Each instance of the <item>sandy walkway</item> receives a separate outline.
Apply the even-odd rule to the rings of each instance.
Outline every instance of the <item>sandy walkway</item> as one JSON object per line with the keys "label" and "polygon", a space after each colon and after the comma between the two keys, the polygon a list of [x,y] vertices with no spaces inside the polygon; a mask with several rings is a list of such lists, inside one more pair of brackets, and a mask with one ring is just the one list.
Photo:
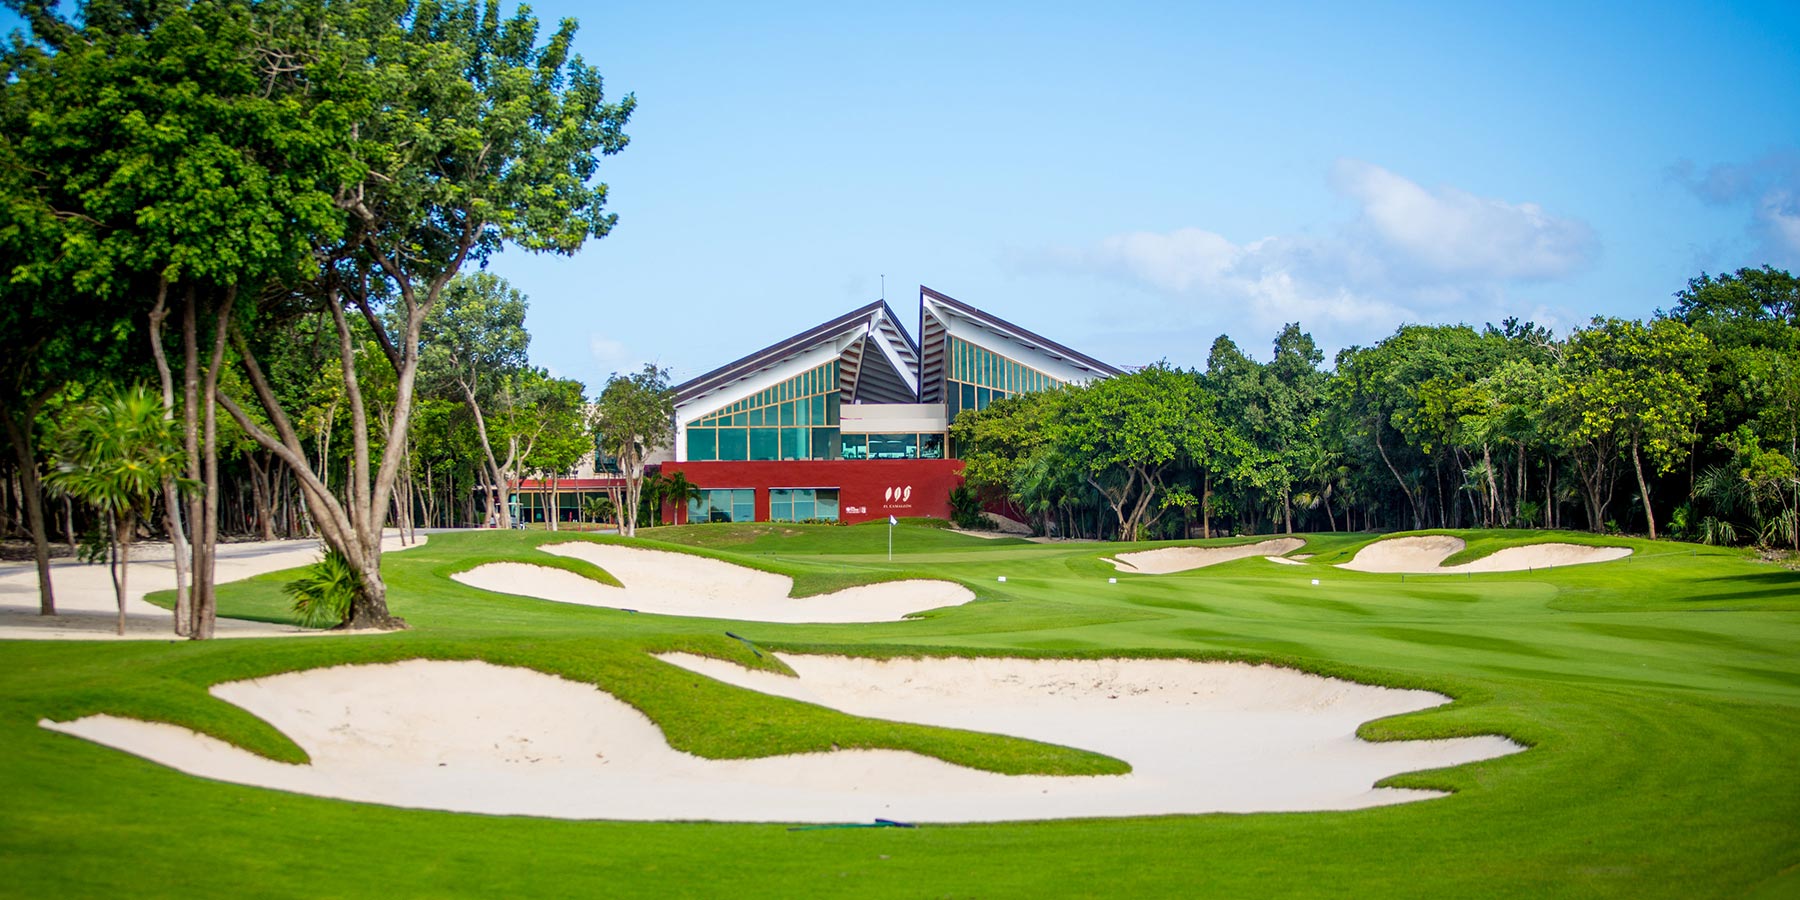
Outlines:
{"label": "sandy walkway", "polygon": [[1350,562],[1339,564],[1339,568],[1376,573],[1430,574],[1512,572],[1617,560],[1631,555],[1632,549],[1620,547],[1597,547],[1551,542],[1503,549],[1475,561],[1453,566],[1442,566],[1442,561],[1467,546],[1461,538],[1445,535],[1429,535],[1387,539],[1365,546]]}
{"label": "sandy walkway", "polygon": [[1304,546],[1305,541],[1297,538],[1281,538],[1251,544],[1223,547],[1172,547],[1118,554],[1111,562],[1121,571],[1149,574],[1171,574],[1253,556],[1278,557]]}
{"label": "sandy walkway", "polygon": [[[175,588],[171,544],[145,543],[133,546],[128,583],[126,635],[116,634],[117,604],[108,566],[59,559],[51,564],[58,616],[39,616],[38,580],[33,562],[0,564],[0,639],[85,640],[174,640],[173,614],[142,599],[150,592]],[[315,539],[221,544],[218,548],[216,579],[221,584],[316,562],[321,556]],[[215,636],[222,638],[338,634],[342,633],[219,617]],[[404,550],[395,531],[384,537],[383,553]]]}
{"label": "sandy walkway", "polygon": [[1106,752],[1135,766],[1131,775],[1096,777],[1001,776],[899,751],[844,751],[747,760],[706,760],[672,750],[649,719],[600,690],[532,671],[473,662],[423,661],[323,669],[215,686],[213,693],[269,721],[309,751],[311,765],[279,764],[174,726],[103,716],[43,725],[133,753],[197,776],[318,795],[418,808],[575,818],[867,823],[873,817],[938,822],[1288,810],[1349,809],[1428,798],[1432,792],[1371,788],[1382,776],[1500,756],[1523,748],[1499,737],[1381,744],[1361,743],[1352,733],[1365,720],[1445,703],[1436,693],[1375,688],[1268,667],[1164,660],[856,660],[837,657],[783,657],[802,677],[790,679],[689,655],[670,661],[733,683],[869,715],[1013,734]]}
{"label": "sandy walkway", "polygon": [[792,579],[696,555],[582,541],[540,546],[546,552],[592,562],[616,577],[625,587],[612,587],[564,570],[519,563],[490,563],[453,576],[454,580],[485,590],[556,601],[672,615],[783,623],[836,623],[896,621],[911,613],[970,602],[975,594],[951,582],[914,580],[867,585],[805,598],[789,598]]}

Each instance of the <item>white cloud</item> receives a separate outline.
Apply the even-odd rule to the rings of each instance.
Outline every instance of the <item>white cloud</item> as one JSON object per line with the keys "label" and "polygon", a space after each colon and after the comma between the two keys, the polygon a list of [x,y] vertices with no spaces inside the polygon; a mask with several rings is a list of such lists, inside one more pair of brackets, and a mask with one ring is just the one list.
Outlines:
{"label": "white cloud", "polygon": [[1107,275],[1187,303],[1176,315],[1182,327],[1190,327],[1196,311],[1216,327],[1266,332],[1288,321],[1322,329],[1342,340],[1323,340],[1327,345],[1373,339],[1408,321],[1490,321],[1512,313],[1504,291],[1507,283],[1539,281],[1571,275],[1591,263],[1599,248],[1594,231],[1580,220],[1550,214],[1538,205],[1480,197],[1455,188],[1430,189],[1367,162],[1345,160],[1333,168],[1331,184],[1357,203],[1358,214],[1326,235],[1284,234],[1241,243],[1197,226],[1166,232],[1132,232],[1110,236],[1086,248],[1058,248],[1047,255],[1052,266]]}
{"label": "white cloud", "polygon": [[1373,237],[1390,250],[1438,274],[1506,280],[1552,279],[1569,274],[1591,262],[1598,245],[1593,230],[1580,220],[1550,215],[1535,203],[1515,203],[1478,196],[1451,186],[1430,190],[1378,166],[1362,161],[1342,160],[1333,168],[1332,181],[1337,190],[1360,203],[1362,220]]}

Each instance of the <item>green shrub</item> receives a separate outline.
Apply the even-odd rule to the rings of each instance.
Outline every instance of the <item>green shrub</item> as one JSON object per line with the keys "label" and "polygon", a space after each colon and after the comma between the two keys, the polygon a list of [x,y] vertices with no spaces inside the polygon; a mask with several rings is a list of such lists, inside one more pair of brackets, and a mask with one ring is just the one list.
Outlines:
{"label": "green shrub", "polygon": [[334,549],[327,549],[324,558],[303,570],[300,577],[284,586],[283,591],[292,599],[294,611],[306,627],[317,628],[335,627],[348,619],[352,601],[361,586],[360,576],[344,555]]}
{"label": "green shrub", "polygon": [[996,522],[984,513],[978,493],[964,483],[953,488],[950,493],[951,520],[959,528],[978,530],[995,530],[999,527]]}

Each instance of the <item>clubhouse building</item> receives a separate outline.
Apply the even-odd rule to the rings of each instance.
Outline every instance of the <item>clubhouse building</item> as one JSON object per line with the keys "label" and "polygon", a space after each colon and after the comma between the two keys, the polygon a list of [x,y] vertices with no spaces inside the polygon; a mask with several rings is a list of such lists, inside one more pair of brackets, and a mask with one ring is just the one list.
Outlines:
{"label": "clubhouse building", "polygon": [[884,300],[853,310],[676,386],[673,455],[660,466],[664,476],[681,471],[701,492],[685,509],[668,510],[664,521],[869,521],[894,516],[949,517],[949,491],[959,483],[962,465],[948,439],[947,426],[962,409],[981,409],[996,398],[1117,375],[1119,369],[921,285],[916,341]]}

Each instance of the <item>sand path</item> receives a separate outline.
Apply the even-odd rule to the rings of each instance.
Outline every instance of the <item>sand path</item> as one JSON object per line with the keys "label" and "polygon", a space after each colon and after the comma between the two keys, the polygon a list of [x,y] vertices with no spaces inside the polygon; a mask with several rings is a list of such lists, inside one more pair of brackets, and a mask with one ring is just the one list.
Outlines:
{"label": "sand path", "polygon": [[489,563],[451,577],[455,580],[484,590],[562,602],[682,616],[785,623],[844,623],[900,620],[910,613],[971,602],[975,594],[952,582],[913,580],[866,585],[804,598],[790,598],[791,578],[690,554],[584,541],[540,546],[545,552],[588,561],[606,570],[625,586],[616,588],[565,570],[520,563]]}
{"label": "sand path", "polygon": [[1121,571],[1149,574],[1171,574],[1253,556],[1276,558],[1304,546],[1306,541],[1296,538],[1281,538],[1250,544],[1222,547],[1171,547],[1117,554],[1116,558],[1109,560]]}
{"label": "sand path", "polygon": [[[0,639],[75,640],[173,640],[173,612],[147,603],[143,598],[150,592],[175,588],[172,546],[164,542],[147,542],[133,545],[128,580],[126,635],[116,634],[117,604],[108,566],[60,559],[52,562],[52,578],[58,614],[52,618],[39,615],[38,580],[33,562],[0,564]],[[219,544],[217,551],[216,582],[220,584],[317,562],[321,555],[316,539]],[[219,617],[216,623],[217,638],[344,634],[336,632]],[[383,539],[383,553],[406,549],[392,530]]]}
{"label": "sand path", "polygon": [[1376,573],[1431,574],[1512,572],[1617,560],[1631,555],[1632,549],[1621,547],[1597,547],[1551,542],[1503,549],[1471,562],[1453,566],[1441,566],[1443,560],[1466,547],[1464,539],[1446,535],[1427,535],[1386,539],[1366,546],[1349,562],[1339,564],[1339,568]]}
{"label": "sand path", "polygon": [[473,662],[424,661],[321,669],[214,686],[212,693],[269,721],[309,751],[311,765],[279,764],[175,726],[104,716],[41,725],[121,749],[194,775],[323,796],[419,808],[571,818],[867,823],[871,818],[947,822],[1250,811],[1350,809],[1429,798],[1434,792],[1372,788],[1373,782],[1392,773],[1454,765],[1522,750],[1500,737],[1375,744],[1353,737],[1361,721],[1442,704],[1441,695],[1364,686],[1270,667],[1166,660],[863,660],[838,657],[782,657],[801,674],[797,680],[692,656],[671,656],[674,663],[731,683],[867,715],[999,732],[1088,748],[1125,759],[1135,767],[1130,775],[1086,777],[1002,776],[900,751],[841,751],[745,760],[707,760],[670,749],[656,726],[634,709],[595,688],[532,671]]}

